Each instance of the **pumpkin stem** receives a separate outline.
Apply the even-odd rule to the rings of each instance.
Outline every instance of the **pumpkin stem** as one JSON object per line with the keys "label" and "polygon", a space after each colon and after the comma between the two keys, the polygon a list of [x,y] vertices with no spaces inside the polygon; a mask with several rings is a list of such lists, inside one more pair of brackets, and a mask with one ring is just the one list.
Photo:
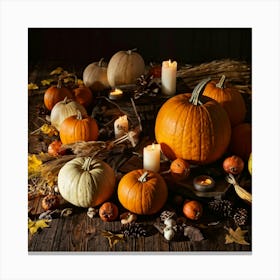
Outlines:
{"label": "pumpkin stem", "polygon": [[130,55],[132,54],[130,53],[137,51],[137,48],[133,48],[135,49],[129,50],[126,52]]}
{"label": "pumpkin stem", "polygon": [[200,103],[199,99],[203,92],[203,90],[206,85],[211,79],[210,77],[205,79],[204,79],[195,87],[193,91],[190,100],[189,98],[189,102],[196,106],[199,104],[200,105],[201,105],[201,101]]}
{"label": "pumpkin stem", "polygon": [[224,86],[224,84],[226,77],[227,76],[223,75],[222,76],[220,80],[216,85],[216,87],[221,88],[225,87]]}
{"label": "pumpkin stem", "polygon": [[138,181],[142,183],[147,181],[148,171],[146,171],[140,176],[142,177],[139,177]]}
{"label": "pumpkin stem", "polygon": [[98,61],[98,66],[101,67],[102,67],[102,64],[104,60],[104,58],[101,58],[99,62]]}
{"label": "pumpkin stem", "polygon": [[78,120],[82,120],[83,119],[82,116],[81,112],[78,110],[77,111],[77,118]]}
{"label": "pumpkin stem", "polygon": [[57,88],[62,88],[62,80],[60,79],[58,79],[57,86]]}
{"label": "pumpkin stem", "polygon": [[91,163],[92,158],[91,157],[87,157],[85,160],[84,164],[82,165],[82,169],[86,171],[89,171]]}

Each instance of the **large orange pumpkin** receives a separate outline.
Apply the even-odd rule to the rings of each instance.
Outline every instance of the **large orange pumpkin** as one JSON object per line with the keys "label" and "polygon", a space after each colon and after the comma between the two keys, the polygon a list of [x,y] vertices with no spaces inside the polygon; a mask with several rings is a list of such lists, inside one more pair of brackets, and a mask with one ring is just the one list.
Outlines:
{"label": "large orange pumpkin", "polygon": [[191,95],[190,93],[176,95],[165,102],[160,109],[156,118],[155,129],[155,135],[157,142],[161,144],[162,152],[169,158],[173,160],[176,158],[182,158],[190,162],[197,164],[207,164],[215,161],[222,157],[229,145],[231,134],[231,127],[229,118],[226,112],[218,102],[208,97],[201,96],[204,87],[211,79],[205,79],[196,86]]}
{"label": "large orange pumpkin", "polygon": [[161,175],[157,173],[151,171],[147,171],[143,169],[138,169],[130,172],[123,176],[119,183],[118,188],[118,197],[120,202],[125,208],[134,213],[141,215],[149,215],[154,214],[160,210],[164,205],[167,199],[168,193],[167,185]]}
{"label": "large orange pumpkin", "polygon": [[214,81],[210,81],[206,86],[203,95],[212,98],[222,105],[228,114],[232,127],[244,121],[246,114],[246,107],[245,102],[242,96],[236,88],[232,87],[227,87],[225,84],[225,75],[223,75],[218,83]]}
{"label": "large orange pumpkin", "polygon": [[252,151],[252,127],[250,123],[241,123],[233,128],[232,130],[232,134],[229,148],[231,153],[236,155],[240,157],[246,162],[247,162],[249,158]]}
{"label": "large orange pumpkin", "polygon": [[44,103],[47,109],[51,111],[57,102],[62,101],[66,98],[65,97],[72,99],[73,96],[70,90],[62,85],[62,84],[61,80],[58,80],[58,84],[54,86],[49,87],[46,91],[44,95]]}
{"label": "large orange pumpkin", "polygon": [[80,141],[93,141],[97,140],[99,131],[98,126],[95,120],[92,117],[85,115],[83,117],[80,111],[78,111],[78,114],[67,118],[63,121],[60,127],[60,138],[62,143],[65,144],[69,144],[74,143]]}

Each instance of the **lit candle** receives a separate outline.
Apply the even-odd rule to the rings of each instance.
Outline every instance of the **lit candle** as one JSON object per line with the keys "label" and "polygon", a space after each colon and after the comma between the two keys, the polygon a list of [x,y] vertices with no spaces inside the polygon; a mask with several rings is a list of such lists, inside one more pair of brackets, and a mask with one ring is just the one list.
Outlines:
{"label": "lit candle", "polygon": [[119,89],[115,88],[117,89],[115,89],[109,93],[109,99],[114,100],[120,99],[123,95],[123,91]]}
{"label": "lit candle", "polygon": [[149,146],[144,147],[143,154],[143,167],[144,169],[152,171],[157,172],[160,170],[160,144],[154,144],[154,143],[151,145],[147,145]]}
{"label": "lit candle", "polygon": [[163,61],[162,64],[161,84],[162,86],[162,93],[166,95],[174,95],[176,92],[176,78],[177,66],[177,62],[175,61],[171,62],[171,60],[167,61]]}
{"label": "lit candle", "polygon": [[114,126],[115,138],[119,138],[127,133],[128,133],[128,123],[127,116],[125,115],[120,117],[114,122]]}

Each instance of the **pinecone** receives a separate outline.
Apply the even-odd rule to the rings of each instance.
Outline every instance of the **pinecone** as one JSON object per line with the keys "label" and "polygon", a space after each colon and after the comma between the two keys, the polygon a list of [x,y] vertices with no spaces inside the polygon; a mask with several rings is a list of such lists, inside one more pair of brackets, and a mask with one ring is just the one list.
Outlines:
{"label": "pinecone", "polygon": [[228,200],[219,199],[215,199],[209,202],[208,203],[208,207],[211,212],[216,215],[222,218],[232,217],[233,213],[233,204],[232,202]]}
{"label": "pinecone", "polygon": [[122,228],[122,232],[124,235],[124,237],[132,237],[137,238],[143,236],[147,236],[147,230],[142,224],[138,223],[128,223],[130,224],[123,225]]}
{"label": "pinecone", "polygon": [[235,213],[233,217],[233,219],[237,226],[246,225],[248,220],[248,211],[246,209],[242,208],[237,208]]}
{"label": "pinecone", "polygon": [[150,96],[154,96],[159,92],[160,86],[157,82],[154,81],[153,76],[143,75],[141,75],[136,81],[136,88],[134,91],[134,98],[136,99],[140,98],[143,94],[147,94]]}

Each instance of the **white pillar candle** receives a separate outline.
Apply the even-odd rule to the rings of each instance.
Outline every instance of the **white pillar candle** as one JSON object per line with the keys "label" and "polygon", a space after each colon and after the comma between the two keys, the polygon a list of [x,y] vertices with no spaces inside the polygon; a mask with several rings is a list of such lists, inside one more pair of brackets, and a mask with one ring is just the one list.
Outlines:
{"label": "white pillar candle", "polygon": [[144,169],[152,171],[157,172],[160,170],[160,144],[153,144],[145,147],[144,146],[143,155],[143,167]]}
{"label": "white pillar candle", "polygon": [[171,60],[167,61],[163,61],[162,64],[161,84],[162,88],[162,93],[166,95],[174,95],[176,92],[176,80],[177,66],[177,62],[175,61],[171,62]]}
{"label": "white pillar candle", "polygon": [[128,133],[128,123],[127,116],[125,115],[120,117],[114,122],[114,126],[115,138],[119,138],[127,133]]}

